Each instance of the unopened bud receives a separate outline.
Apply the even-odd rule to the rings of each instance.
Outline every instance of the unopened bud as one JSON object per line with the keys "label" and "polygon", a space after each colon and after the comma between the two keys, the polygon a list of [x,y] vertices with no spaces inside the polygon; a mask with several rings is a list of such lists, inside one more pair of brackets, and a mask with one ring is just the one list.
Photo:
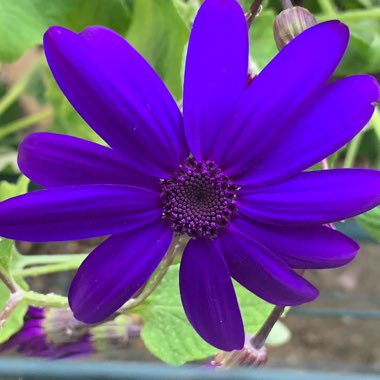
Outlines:
{"label": "unopened bud", "polygon": [[277,47],[280,50],[285,46],[292,40],[301,33],[308,28],[317,24],[315,16],[310,12],[306,9],[302,7],[296,6],[283,10],[280,14],[276,16],[274,24],[274,35]]}

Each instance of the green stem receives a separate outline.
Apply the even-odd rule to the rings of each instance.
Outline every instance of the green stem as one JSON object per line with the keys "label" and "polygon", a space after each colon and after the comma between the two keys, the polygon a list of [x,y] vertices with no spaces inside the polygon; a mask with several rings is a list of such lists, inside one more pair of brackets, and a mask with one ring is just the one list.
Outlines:
{"label": "green stem", "polygon": [[179,253],[181,249],[186,245],[189,239],[183,236],[181,237],[175,237],[166,255],[162,265],[157,275],[147,287],[135,298],[131,299],[122,307],[121,311],[124,312],[136,307],[145,301],[148,297],[156,289],[167,272],[170,266],[173,262],[175,258]]}
{"label": "green stem", "polygon": [[13,121],[0,127],[0,139],[8,135],[30,126],[36,123],[49,118],[53,115],[53,110],[47,110],[32,115],[21,118],[15,121]]}
{"label": "green stem", "polygon": [[60,272],[66,271],[75,270],[79,267],[83,260],[73,260],[66,263],[61,263],[48,265],[44,265],[32,267],[16,271],[14,273],[15,276],[28,277],[32,277]]}
{"label": "green stem", "polygon": [[23,294],[23,298],[29,305],[38,307],[59,308],[64,308],[68,307],[68,301],[67,297],[62,296],[51,293],[47,294],[43,294],[37,293],[33,291],[28,291]]}
{"label": "green stem", "polygon": [[370,122],[370,124],[374,130],[376,134],[379,141],[380,143],[380,111],[376,108],[375,107],[375,111]]}
{"label": "green stem", "polygon": [[344,161],[343,166],[345,168],[351,168],[354,166],[358,151],[363,137],[363,133],[360,133],[349,143]]}
{"label": "green stem", "polygon": [[20,259],[22,268],[31,265],[43,265],[61,263],[69,261],[74,258],[78,260],[82,260],[82,261],[86,258],[88,254],[67,254],[45,255],[22,255]]}
{"label": "green stem", "polygon": [[330,16],[335,15],[337,10],[336,9],[335,4],[330,0],[318,0],[318,3],[323,13]]}
{"label": "green stem", "polygon": [[10,107],[19,97],[24,91],[28,85],[32,77],[41,63],[41,60],[38,61],[26,74],[10,87],[6,94],[0,99],[0,115]]}
{"label": "green stem", "polygon": [[341,12],[330,13],[324,12],[325,13],[317,16],[318,21],[324,21],[329,20],[333,17],[338,18],[342,21],[345,22],[353,21],[357,21],[365,19],[376,19],[374,20],[380,19],[380,7],[375,8],[358,10],[354,10]]}

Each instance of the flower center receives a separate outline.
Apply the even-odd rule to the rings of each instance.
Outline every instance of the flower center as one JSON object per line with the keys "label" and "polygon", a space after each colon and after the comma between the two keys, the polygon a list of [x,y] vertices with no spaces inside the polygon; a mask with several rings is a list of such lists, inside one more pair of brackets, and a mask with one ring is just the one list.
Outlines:
{"label": "flower center", "polygon": [[198,162],[191,158],[179,167],[179,169],[170,178],[161,181],[162,189],[161,193],[163,201],[163,218],[169,221],[174,231],[180,234],[186,234],[192,237],[206,237],[215,238],[220,229],[228,225],[230,219],[233,213],[237,211],[236,202],[236,198],[239,187],[233,184],[229,177],[224,175],[214,162],[210,161]]}

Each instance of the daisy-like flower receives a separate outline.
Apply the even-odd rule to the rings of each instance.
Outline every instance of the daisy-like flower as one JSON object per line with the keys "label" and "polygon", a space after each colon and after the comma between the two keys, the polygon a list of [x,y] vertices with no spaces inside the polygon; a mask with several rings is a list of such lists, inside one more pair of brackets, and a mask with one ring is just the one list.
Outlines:
{"label": "daisy-like flower", "polygon": [[46,189],[4,201],[0,206],[0,235],[17,240],[42,241],[60,241],[112,235],[86,258],[76,274],[69,292],[69,302],[76,318],[87,323],[101,322],[116,311],[147,281],[165,255],[176,233],[191,236],[183,255],[180,271],[180,291],[186,315],[195,329],[206,341],[223,350],[240,349],[244,343],[244,329],[231,277],[263,299],[274,304],[292,306],[313,300],[318,294],[317,289],[295,272],[294,268],[313,269],[338,267],[352,260],[359,248],[353,240],[323,225],[362,213],[380,203],[380,173],[372,170],[347,170],[305,171],[346,144],[366,125],[379,98],[379,87],[375,79],[366,75],[354,76],[328,83],[347,46],[349,35],[347,27],[338,21],[325,22],[307,30],[287,45],[247,87],[248,35],[244,13],[236,0],[206,0],[197,14],[189,42],[184,83],[183,116],[164,84],[144,59],[119,35],[102,27],[91,27],[78,34],[60,27],[49,28],[44,39],[46,57],[57,82],[68,99],[85,121],[109,144],[109,148],[73,137],[50,133],[31,134],[20,146],[19,165],[23,173]]}

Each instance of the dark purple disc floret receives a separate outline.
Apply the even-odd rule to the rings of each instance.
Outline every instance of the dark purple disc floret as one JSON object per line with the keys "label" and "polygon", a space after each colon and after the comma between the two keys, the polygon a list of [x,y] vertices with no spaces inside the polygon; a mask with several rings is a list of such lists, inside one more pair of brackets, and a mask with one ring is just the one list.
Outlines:
{"label": "dark purple disc floret", "polygon": [[339,21],[328,21],[307,29],[285,47],[247,86],[248,64],[248,31],[244,13],[237,0],[205,0],[194,21],[187,50],[182,112],[162,81],[146,61],[125,39],[108,29],[98,26],[89,27],[78,34],[61,27],[51,27],[44,36],[44,50],[51,70],[60,88],[76,110],[109,147],[69,136],[46,132],[31,134],[20,144],[18,162],[22,172],[45,189],[4,201],[0,205],[0,236],[18,240],[41,241],[62,241],[104,236],[109,237],[88,255],[76,273],[69,290],[69,302],[76,318],[87,323],[98,323],[109,317],[143,286],[158,266],[173,242],[174,234],[190,235],[181,260],[179,278],[181,298],[187,317],[200,336],[214,346],[224,350],[240,349],[244,343],[244,327],[231,277],[256,295],[273,304],[293,307],[318,297],[318,290],[293,269],[316,269],[338,267],[350,263],[360,248],[354,240],[324,225],[363,213],[380,204],[380,172],[368,169],[307,170],[343,147],[369,122],[380,96],[379,84],[370,75],[357,75],[329,82],[347,47],[349,36],[348,28]]}
{"label": "dark purple disc floret", "polygon": [[228,225],[231,217],[237,210],[236,202],[237,194],[239,187],[232,182],[230,178],[223,174],[214,162],[210,161],[201,162],[197,162],[194,158],[190,158],[183,164],[179,168],[170,178],[161,181],[163,205],[163,218],[169,221],[173,230],[179,234],[186,234],[191,237],[195,238],[200,237],[206,237],[215,238],[220,230]]}

